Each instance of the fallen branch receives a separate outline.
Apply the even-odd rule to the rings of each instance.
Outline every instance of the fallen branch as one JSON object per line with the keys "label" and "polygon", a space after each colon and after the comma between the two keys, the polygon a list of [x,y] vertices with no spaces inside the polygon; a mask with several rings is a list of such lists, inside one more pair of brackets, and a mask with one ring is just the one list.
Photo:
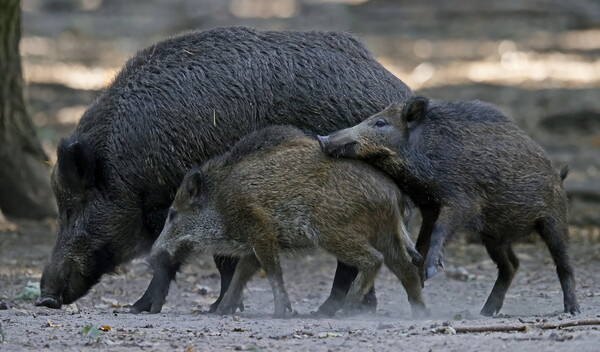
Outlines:
{"label": "fallen branch", "polygon": [[492,325],[490,326],[474,326],[454,327],[456,333],[474,333],[495,332],[501,332],[524,331],[533,328],[529,325]]}
{"label": "fallen branch", "polygon": [[550,323],[540,324],[538,327],[542,329],[558,329],[568,327],[581,326],[585,326],[600,325],[600,319],[582,319],[584,320],[579,320],[569,321],[561,323]]}
{"label": "fallen branch", "polygon": [[453,327],[456,333],[474,333],[497,332],[509,332],[530,331],[534,329],[541,329],[545,330],[550,329],[559,329],[568,327],[583,326],[589,326],[600,325],[600,319],[583,319],[581,320],[576,320],[557,323],[528,324],[508,325],[473,326],[465,326]]}

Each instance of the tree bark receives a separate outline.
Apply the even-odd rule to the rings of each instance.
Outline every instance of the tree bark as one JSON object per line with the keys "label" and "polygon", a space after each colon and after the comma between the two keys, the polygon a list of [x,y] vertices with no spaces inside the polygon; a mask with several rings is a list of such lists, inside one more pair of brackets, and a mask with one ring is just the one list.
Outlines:
{"label": "tree bark", "polygon": [[47,157],[41,146],[30,118],[27,112],[24,100],[21,64],[19,52],[19,43],[21,32],[21,12],[18,0],[0,0],[0,208],[7,215],[19,217],[38,219],[56,215],[56,207],[50,187],[48,167],[46,163]]}

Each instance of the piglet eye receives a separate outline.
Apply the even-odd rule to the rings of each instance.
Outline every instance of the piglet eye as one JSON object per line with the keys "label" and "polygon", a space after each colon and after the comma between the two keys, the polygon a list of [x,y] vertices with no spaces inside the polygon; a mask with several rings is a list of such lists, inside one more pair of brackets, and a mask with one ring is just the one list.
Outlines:
{"label": "piglet eye", "polygon": [[382,127],[387,125],[387,121],[383,119],[378,119],[374,124],[375,127]]}
{"label": "piglet eye", "polygon": [[168,221],[170,222],[174,220],[177,216],[177,214],[174,208],[172,207],[170,207],[168,213]]}

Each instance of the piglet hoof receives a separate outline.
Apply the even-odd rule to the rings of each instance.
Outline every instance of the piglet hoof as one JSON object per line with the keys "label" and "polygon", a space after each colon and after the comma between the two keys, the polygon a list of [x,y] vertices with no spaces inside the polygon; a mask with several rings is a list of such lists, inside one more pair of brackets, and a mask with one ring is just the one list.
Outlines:
{"label": "piglet hoof", "polygon": [[290,317],[287,314],[287,310],[282,311],[284,312],[278,312],[273,314],[273,318],[276,319],[286,319]]}
{"label": "piglet hoof", "polygon": [[232,315],[235,313],[236,309],[235,307],[225,307],[223,304],[219,305],[214,313],[218,315]]}
{"label": "piglet hoof", "polygon": [[432,266],[433,267],[429,267],[426,269],[424,279],[425,281],[431,278],[436,275],[438,271],[436,267]]}
{"label": "piglet hoof", "polygon": [[321,316],[326,317],[333,317],[336,313],[338,311],[343,308],[343,302],[337,299],[334,299],[330,297],[318,308],[319,309],[315,312],[311,312],[311,315],[319,317]]}
{"label": "piglet hoof", "polygon": [[442,258],[438,258],[437,260],[433,261],[427,261],[425,266],[424,281],[428,280],[434,276],[440,271],[444,269],[444,262]]}
{"label": "piglet hoof", "polygon": [[215,314],[220,315],[234,315],[239,307],[243,306],[242,299],[240,298],[236,299],[236,298],[229,299],[225,296],[224,298],[219,304],[216,310],[215,309]]}
{"label": "piglet hoof", "polygon": [[361,308],[363,307],[353,307],[345,306],[343,310],[343,314],[344,316],[349,317],[360,315],[365,313],[365,311]]}
{"label": "piglet hoof", "polygon": [[[221,300],[220,299],[210,305],[208,312],[209,313],[217,313],[218,308],[220,304]],[[240,312],[242,312],[246,309],[245,308],[243,301],[240,301],[240,302],[237,307],[237,310],[238,308]]]}
{"label": "piglet hoof", "polygon": [[217,310],[220,303],[220,301],[217,301],[215,302],[209,306],[208,314],[209,313],[215,313]]}
{"label": "piglet hoof", "polygon": [[291,304],[287,296],[286,294],[286,296],[282,298],[278,303],[276,300],[275,307],[275,311],[273,317],[281,319],[282,318],[287,318],[286,313],[286,311],[293,312]]}
{"label": "piglet hoof", "polygon": [[423,305],[412,305],[411,308],[412,318],[418,320],[422,319],[426,319],[431,316],[431,314],[429,310]]}
{"label": "piglet hoof", "polygon": [[225,305],[221,303],[217,309],[216,308],[215,314],[220,315],[235,315],[236,312],[239,307],[239,305],[229,305],[225,304]]}
{"label": "piglet hoof", "polygon": [[499,304],[501,305],[486,302],[486,303],[480,312],[480,315],[488,317],[492,317],[500,311],[502,304]]}
{"label": "piglet hoof", "polygon": [[565,313],[568,313],[574,316],[579,316],[581,313],[579,305],[576,301],[575,303],[567,304],[565,306]]}
{"label": "piglet hoof", "polygon": [[343,309],[344,313],[346,316],[350,316],[362,314],[373,311],[370,308],[363,305],[361,301],[351,300],[347,299]]}
{"label": "piglet hoof", "polygon": [[362,303],[362,307],[361,309],[366,312],[373,314],[375,314],[377,309],[377,300],[376,295],[374,289],[371,289],[363,298]]}
{"label": "piglet hoof", "polygon": [[493,308],[489,308],[485,307],[480,311],[480,315],[487,317],[491,317],[498,312]]}
{"label": "piglet hoof", "polygon": [[500,311],[503,305],[504,299],[504,297],[491,293],[479,314],[483,316],[491,317],[496,314]]}
{"label": "piglet hoof", "polygon": [[376,307],[363,305],[365,304],[357,305],[352,304],[350,305],[346,304],[343,309],[343,311],[344,315],[349,316],[361,315],[366,314],[375,315],[376,313]]}
{"label": "piglet hoof", "polygon": [[415,249],[411,247],[408,247],[407,250],[411,259],[412,264],[416,266],[416,267],[420,267],[423,261],[423,259],[419,252]]}

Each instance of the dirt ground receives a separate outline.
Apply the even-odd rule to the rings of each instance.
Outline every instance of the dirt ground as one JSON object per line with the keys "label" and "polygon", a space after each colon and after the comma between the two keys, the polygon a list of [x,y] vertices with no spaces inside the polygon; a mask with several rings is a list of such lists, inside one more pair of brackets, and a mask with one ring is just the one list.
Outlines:
{"label": "dirt ground", "polygon": [[[572,229],[578,233],[572,247],[582,314],[575,318],[562,312],[562,294],[550,257],[542,244],[521,244],[515,249],[521,261],[521,267],[507,295],[501,315],[486,319],[478,314],[494,282],[496,270],[482,246],[455,241],[445,252],[449,268],[426,283],[426,301],[433,315],[428,320],[412,320],[405,292],[396,278],[386,269],[382,270],[376,283],[379,305],[377,314],[349,317],[339,314],[333,318],[314,318],[310,315],[328,295],[335,267],[335,259],[321,252],[306,258],[284,259],[284,276],[295,314],[287,319],[272,319],[273,299],[267,280],[258,276],[248,286],[245,296],[246,311],[233,316],[219,316],[205,313],[218,294],[219,277],[210,257],[204,256],[184,268],[173,287],[161,314],[131,315],[127,308],[140,297],[152,277],[142,261],[124,267],[119,275],[105,277],[90,293],[75,304],[57,310],[35,307],[32,302],[15,299],[29,281],[39,282],[43,265],[53,245],[55,225],[19,221],[17,232],[3,234],[0,249],[0,301],[7,303],[8,309],[0,311],[0,322],[5,342],[0,347],[4,351],[39,350],[174,350],[185,351],[238,350],[383,351],[409,348],[414,351],[510,351],[535,349],[546,351],[597,351],[600,338],[600,325],[541,330],[540,324],[562,323],[584,319],[599,319],[600,312],[600,244],[590,240],[599,230]],[[526,326],[524,332],[460,333],[460,327],[493,326]]]}
{"label": "dirt ground", "polygon": [[[328,296],[335,268],[335,259],[320,252],[309,257],[284,260],[284,278],[296,314],[288,319],[272,319],[273,299],[267,280],[258,276],[248,287],[245,298],[246,311],[232,317],[206,314],[208,307],[217,297],[220,279],[210,257],[204,256],[184,268],[173,287],[161,314],[128,315],[129,306],[141,296],[150,281],[150,272],[141,260],[126,266],[119,275],[107,276],[76,304],[57,310],[35,307],[30,300],[15,299],[29,282],[38,282],[45,262],[55,242],[56,223],[16,221],[16,232],[0,232],[0,342],[0,351],[46,350],[145,350],[172,351],[239,350],[381,351],[407,349],[414,351],[599,351],[600,325],[542,330],[542,325],[567,323],[576,320],[600,319],[600,99],[600,41],[600,6],[597,0],[476,2],[427,0],[416,2],[389,0],[279,0],[295,13],[252,14],[255,9],[265,9],[276,1],[250,0],[23,0],[23,38],[21,45],[30,113],[50,160],[54,162],[57,140],[71,132],[85,109],[101,92],[129,56],[145,46],[185,30],[230,25],[247,25],[262,29],[343,30],[358,34],[380,62],[422,95],[443,99],[481,99],[498,105],[514,117],[519,125],[548,151],[556,165],[571,165],[572,171],[565,184],[569,193],[573,241],[572,248],[582,314],[575,318],[562,313],[562,292],[550,257],[542,244],[520,244],[515,248],[522,265],[508,293],[500,316],[485,319],[478,314],[496,278],[496,268],[481,246],[455,241],[446,249],[447,270],[427,282],[425,292],[431,319],[412,321],[404,288],[385,267],[375,282],[379,304],[377,315],[346,317],[341,314],[332,319],[314,318],[310,315]],[[497,326],[523,328],[517,332],[460,333],[462,328]]]}

